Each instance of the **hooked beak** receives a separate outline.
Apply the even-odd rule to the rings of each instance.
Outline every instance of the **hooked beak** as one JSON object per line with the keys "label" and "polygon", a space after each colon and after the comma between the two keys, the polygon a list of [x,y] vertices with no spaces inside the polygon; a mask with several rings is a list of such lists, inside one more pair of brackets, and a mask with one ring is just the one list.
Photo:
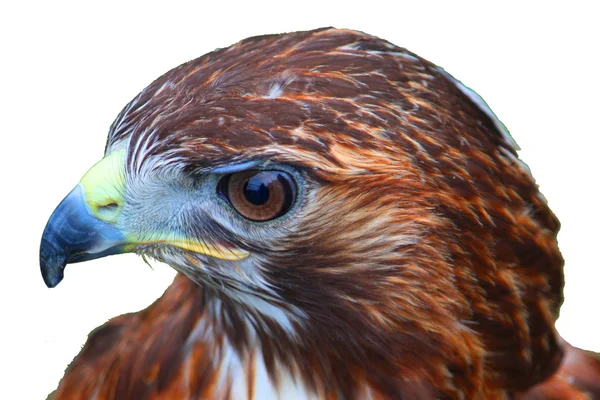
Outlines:
{"label": "hooked beak", "polygon": [[48,222],[43,233],[40,248],[40,265],[42,276],[46,285],[50,288],[54,287],[61,282],[66,264],[86,261],[114,254],[123,253],[127,244],[124,234],[108,223],[91,214],[86,206],[83,187],[79,183],[59,205],[53,213]]}
{"label": "hooked beak", "polygon": [[78,184],[57,207],[48,221],[42,236],[40,248],[40,266],[43,279],[48,287],[55,287],[62,279],[66,264],[90,260],[108,255],[125,252],[127,243],[125,236],[115,225],[122,207],[125,184],[124,171],[125,153],[121,150],[107,155],[87,172]]}

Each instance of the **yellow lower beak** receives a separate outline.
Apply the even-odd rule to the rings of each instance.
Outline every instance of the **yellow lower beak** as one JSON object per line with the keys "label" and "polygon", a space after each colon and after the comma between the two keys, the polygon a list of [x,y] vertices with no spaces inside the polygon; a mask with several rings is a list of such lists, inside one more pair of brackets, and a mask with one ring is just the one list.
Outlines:
{"label": "yellow lower beak", "polygon": [[167,239],[160,239],[144,241],[140,241],[132,240],[129,242],[132,249],[138,246],[149,245],[164,245],[177,247],[189,251],[219,259],[232,261],[245,259],[250,255],[246,252],[235,249],[231,249],[224,246],[216,245],[209,245],[195,240],[182,238],[171,238]]}

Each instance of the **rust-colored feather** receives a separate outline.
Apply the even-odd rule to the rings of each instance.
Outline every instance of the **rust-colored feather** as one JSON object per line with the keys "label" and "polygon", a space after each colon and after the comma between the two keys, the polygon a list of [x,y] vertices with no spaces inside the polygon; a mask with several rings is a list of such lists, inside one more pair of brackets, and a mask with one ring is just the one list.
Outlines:
{"label": "rust-colored feather", "polygon": [[305,319],[293,325],[293,336],[271,319],[264,319],[250,330],[244,315],[252,312],[219,294],[216,288],[200,287],[182,274],[156,303],[144,311],[118,317],[92,333],[85,348],[70,366],[57,391],[57,398],[229,398],[239,378],[220,368],[228,348],[233,348],[244,370],[247,398],[256,398],[257,365],[262,364],[275,387],[290,376],[310,394],[324,398],[467,398],[471,399],[546,398],[597,394],[600,368],[560,341],[553,325],[562,301],[563,261],[555,239],[560,225],[539,191],[527,167],[517,158],[515,146],[493,117],[461,84],[430,62],[378,38],[349,30],[322,30],[251,38],[177,67],[152,83],[121,112],[110,131],[107,149],[128,143],[128,178],[171,166],[195,174],[230,163],[266,159],[298,167],[310,182],[307,199],[284,237],[270,238],[260,245],[236,243],[262,255],[265,278],[283,300],[279,306],[300,309]]}

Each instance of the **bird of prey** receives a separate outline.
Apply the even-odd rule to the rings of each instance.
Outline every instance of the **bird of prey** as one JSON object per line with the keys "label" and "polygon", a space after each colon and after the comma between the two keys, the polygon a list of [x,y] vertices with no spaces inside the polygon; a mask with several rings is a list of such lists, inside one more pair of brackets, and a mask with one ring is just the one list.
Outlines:
{"label": "bird of prey", "polygon": [[358,31],[329,29],[253,37],[176,67],[150,84],[123,109],[110,128],[104,159],[93,166],[54,211],[43,233],[40,252],[41,274],[50,288],[62,281],[65,265],[129,251],[164,262],[180,272],[161,298],[143,311],[116,317],[92,332],[84,348],[68,368],[53,397],[61,399],[600,399],[600,364],[593,355],[564,343],[553,326],[563,299],[563,260],[556,241],[559,226],[505,127],[478,95],[440,68],[401,47]]}

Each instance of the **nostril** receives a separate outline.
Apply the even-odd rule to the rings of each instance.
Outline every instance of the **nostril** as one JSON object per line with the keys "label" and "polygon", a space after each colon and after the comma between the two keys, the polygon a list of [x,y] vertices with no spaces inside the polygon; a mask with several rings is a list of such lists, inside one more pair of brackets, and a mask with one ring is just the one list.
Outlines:
{"label": "nostril", "polygon": [[98,206],[97,211],[100,218],[106,220],[113,220],[116,216],[119,210],[119,204],[116,202],[110,202],[110,203]]}

